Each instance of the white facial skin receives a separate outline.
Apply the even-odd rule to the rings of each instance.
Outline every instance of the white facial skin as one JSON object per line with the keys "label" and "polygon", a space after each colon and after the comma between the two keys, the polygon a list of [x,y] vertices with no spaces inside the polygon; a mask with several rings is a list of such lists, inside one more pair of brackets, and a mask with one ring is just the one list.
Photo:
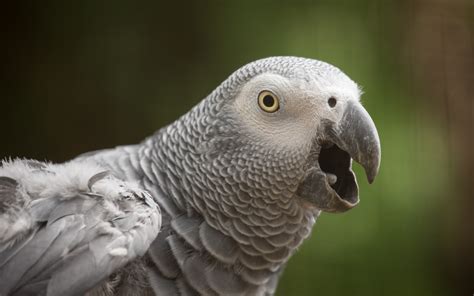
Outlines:
{"label": "white facial skin", "polygon": [[[287,149],[309,149],[313,142],[322,119],[338,122],[341,118],[345,109],[346,102],[350,100],[359,101],[360,91],[355,83],[342,73],[336,73],[320,80],[295,78],[289,79],[280,75],[269,73],[265,73],[255,77],[246,83],[234,101],[232,108],[240,118],[240,122],[246,126],[246,130],[251,132],[254,140],[259,139],[274,147],[283,147]],[[259,106],[258,97],[262,91],[271,91],[279,101],[279,109],[272,113],[266,112]],[[332,97],[338,100],[333,108],[328,103],[328,99]]]}

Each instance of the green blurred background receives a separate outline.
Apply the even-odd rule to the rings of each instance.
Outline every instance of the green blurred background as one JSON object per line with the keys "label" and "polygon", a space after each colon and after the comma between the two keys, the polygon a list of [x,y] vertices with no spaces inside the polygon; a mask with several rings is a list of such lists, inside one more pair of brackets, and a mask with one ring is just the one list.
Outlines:
{"label": "green blurred background", "polygon": [[361,183],[361,204],[345,214],[322,214],[311,237],[291,260],[279,286],[278,295],[472,295],[474,288],[473,266],[474,162],[474,103],[474,0],[433,0],[287,1],[283,2],[257,1],[132,2],[72,1],[17,1],[3,4],[0,16],[2,35],[1,57],[0,124],[2,128],[0,157],[19,156],[60,162],[86,151],[137,142],[184,113],[209,93],[232,72],[243,64],[259,58],[277,55],[294,55],[324,60],[339,67],[362,86],[365,93],[362,100],[377,125],[382,143],[382,164],[380,174],[372,186],[368,186],[360,168],[356,168]]}

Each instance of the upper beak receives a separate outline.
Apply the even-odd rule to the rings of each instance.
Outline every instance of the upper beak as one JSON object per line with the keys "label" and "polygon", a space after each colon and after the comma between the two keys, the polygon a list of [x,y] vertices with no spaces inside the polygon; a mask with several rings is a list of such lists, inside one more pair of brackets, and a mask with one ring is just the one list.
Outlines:
{"label": "upper beak", "polygon": [[332,141],[343,150],[349,153],[351,157],[365,169],[366,175],[369,183],[373,182],[379,170],[381,158],[381,150],[380,141],[377,130],[373,121],[367,112],[359,102],[348,102],[345,111],[341,120],[335,128],[335,132],[329,133],[330,139]]}

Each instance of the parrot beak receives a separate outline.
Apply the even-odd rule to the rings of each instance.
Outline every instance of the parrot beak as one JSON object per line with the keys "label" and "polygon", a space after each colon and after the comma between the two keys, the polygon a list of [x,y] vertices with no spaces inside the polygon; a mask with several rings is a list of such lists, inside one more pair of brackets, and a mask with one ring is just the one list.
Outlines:
{"label": "parrot beak", "polygon": [[336,129],[337,133],[329,133],[330,139],[341,149],[349,153],[350,157],[364,167],[368,181],[371,185],[379,171],[381,156],[381,150],[379,136],[373,121],[365,109],[359,103],[353,102],[349,102],[342,118]]}
{"label": "parrot beak", "polygon": [[358,102],[348,102],[340,122],[325,121],[321,124],[324,142],[315,144],[317,161],[309,160],[313,164],[307,172],[305,178],[298,187],[297,194],[321,210],[329,212],[343,212],[355,207],[359,203],[358,187],[354,173],[351,168],[353,159],[364,167],[369,184],[373,182],[379,170],[381,153],[379,137],[374,123],[365,109]]}

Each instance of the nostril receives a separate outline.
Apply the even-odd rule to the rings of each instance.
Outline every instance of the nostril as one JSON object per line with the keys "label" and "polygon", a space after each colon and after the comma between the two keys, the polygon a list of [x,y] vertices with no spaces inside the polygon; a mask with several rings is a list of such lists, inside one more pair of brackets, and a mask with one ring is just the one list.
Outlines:
{"label": "nostril", "polygon": [[328,105],[332,108],[336,106],[337,102],[337,101],[334,97],[330,97],[328,100]]}

